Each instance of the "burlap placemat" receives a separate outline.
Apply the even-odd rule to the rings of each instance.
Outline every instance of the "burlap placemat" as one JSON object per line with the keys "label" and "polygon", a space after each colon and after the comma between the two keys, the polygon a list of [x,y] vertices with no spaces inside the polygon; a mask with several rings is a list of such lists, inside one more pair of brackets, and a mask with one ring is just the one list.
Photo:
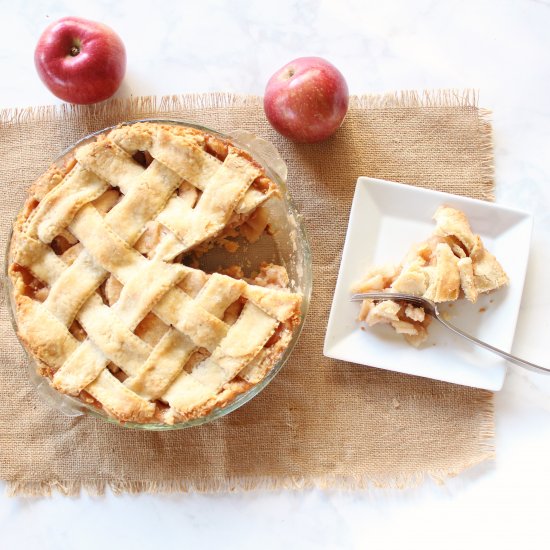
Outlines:
{"label": "burlap placemat", "polygon": [[252,489],[313,486],[359,488],[374,484],[384,486],[412,486],[428,475],[441,480],[492,456],[493,424],[491,393],[331,360],[322,356],[322,346],[356,179],[362,174],[480,198],[490,199],[493,187],[490,125],[471,93],[438,92],[433,95],[405,93],[388,96],[353,98],[344,125],[331,140],[315,145],[296,145],[278,136],[265,121],[260,99],[219,94],[118,100],[91,108],[46,107],[0,112],[1,204],[1,245],[4,250],[11,222],[29,185],[64,148],[88,133],[125,120],[162,115],[197,122],[224,131],[243,127],[275,143],[289,166],[289,188],[306,222],[313,250],[314,288],[309,316],[303,334],[290,360],[273,382],[259,396],[233,414],[206,426],[168,433],[150,433],[120,428],[90,417],[68,418],[43,403],[29,382],[25,356],[13,332],[4,299],[0,319],[0,478],[7,481],[10,494],[47,494],[56,489],[72,495],[82,488],[98,494],[108,487],[118,492]]}

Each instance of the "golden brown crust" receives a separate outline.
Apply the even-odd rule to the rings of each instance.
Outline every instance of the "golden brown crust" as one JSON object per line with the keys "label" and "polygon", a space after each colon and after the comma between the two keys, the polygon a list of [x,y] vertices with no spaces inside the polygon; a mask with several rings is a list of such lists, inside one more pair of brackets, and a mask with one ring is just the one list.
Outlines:
{"label": "golden brown crust", "polygon": [[436,245],[435,256],[435,263],[433,270],[430,274],[430,283],[424,295],[424,297],[437,303],[448,301],[453,301],[458,298],[460,289],[460,277],[457,263],[458,259],[453,253],[450,247],[445,243],[440,243]]}
{"label": "golden brown crust", "polygon": [[434,215],[436,222],[436,227],[435,234],[444,237],[452,237],[458,240],[466,250],[470,254],[475,244],[475,236],[471,229],[469,221],[464,213],[456,209],[446,206],[439,207]]}
{"label": "golden brown crust", "polygon": [[480,237],[477,236],[471,256],[473,264],[474,281],[475,285],[480,293],[488,292],[496,289],[509,283],[508,277],[499,263],[496,259],[484,246]]}

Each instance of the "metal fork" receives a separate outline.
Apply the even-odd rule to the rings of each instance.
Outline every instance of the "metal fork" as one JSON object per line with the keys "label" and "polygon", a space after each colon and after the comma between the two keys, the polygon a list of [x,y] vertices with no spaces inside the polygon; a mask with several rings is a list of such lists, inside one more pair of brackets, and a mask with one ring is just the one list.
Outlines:
{"label": "metal fork", "polygon": [[546,368],[532,363],[512,355],[489,344],[480,340],[458,328],[444,319],[441,314],[436,303],[424,298],[408,294],[400,293],[368,292],[370,293],[355,294],[351,296],[351,301],[362,301],[365,299],[370,299],[374,301],[392,300],[397,301],[403,301],[418,307],[422,307],[426,313],[430,315],[451,331],[476,344],[498,355],[512,363],[532,371],[550,374],[550,368]]}

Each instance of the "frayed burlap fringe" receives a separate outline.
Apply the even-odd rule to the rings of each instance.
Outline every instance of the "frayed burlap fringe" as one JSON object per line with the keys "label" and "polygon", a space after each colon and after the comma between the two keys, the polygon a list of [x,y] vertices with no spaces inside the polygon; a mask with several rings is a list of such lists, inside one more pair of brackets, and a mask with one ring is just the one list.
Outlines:
{"label": "frayed burlap fringe", "polygon": [[494,167],[493,144],[493,137],[491,121],[491,111],[487,109],[478,109],[480,129],[479,130],[480,139],[479,148],[481,156],[481,185],[483,189],[483,199],[489,201],[494,201],[495,199],[493,191],[494,187]]}
{"label": "frayed burlap fringe", "polygon": [[[126,98],[114,98],[98,104],[85,106],[68,104],[37,106],[23,108],[5,109],[0,112],[0,124],[18,124],[30,121],[34,122],[52,120],[60,118],[65,119],[80,118],[84,115],[102,117],[111,113],[130,110],[138,116],[142,113],[183,110],[200,108],[209,109],[256,106],[262,101],[261,96],[237,94],[222,92],[214,92],[203,94],[168,95],[160,97],[152,96],[138,96]],[[463,90],[441,89],[421,92],[409,90],[378,95],[367,94],[350,97],[350,107],[366,109],[437,107],[468,107],[477,108],[479,94],[473,89]]]}
{"label": "frayed burlap fringe", "polygon": [[19,124],[31,121],[46,121],[58,119],[70,120],[79,119],[83,116],[95,116],[102,118],[110,114],[126,111],[132,111],[137,119],[142,114],[154,112],[173,111],[193,109],[209,109],[256,106],[261,99],[257,96],[235,94],[220,92],[201,94],[169,95],[160,97],[152,96],[138,96],[126,98],[114,98],[98,104],[85,106],[68,104],[40,106],[36,106],[3,110],[0,114],[0,124]]}
{"label": "frayed burlap fringe", "polygon": [[412,90],[403,90],[379,95],[371,94],[366,94],[358,96],[351,96],[350,101],[350,106],[363,109],[385,109],[408,108],[420,108],[433,107],[437,108],[446,107],[466,107],[477,108],[479,96],[478,91],[471,89],[462,90],[446,89],[420,91]]}
{"label": "frayed burlap fringe", "polygon": [[271,477],[207,479],[202,480],[144,481],[110,482],[102,480],[93,481],[11,482],[7,484],[6,495],[12,497],[29,497],[33,498],[50,497],[57,493],[66,496],[78,496],[83,492],[93,496],[101,496],[109,491],[116,495],[127,494],[159,494],[192,493],[212,494],[219,493],[240,493],[258,491],[296,491],[312,489],[318,489],[330,491],[367,491],[371,489],[385,489],[402,490],[416,488],[429,479],[439,485],[444,485],[446,481],[455,477],[464,471],[494,458],[494,453],[489,453],[480,459],[456,469],[449,469],[405,474],[401,473],[396,477],[375,477],[371,475],[362,475],[342,477],[325,476],[312,478],[288,477],[275,478]]}

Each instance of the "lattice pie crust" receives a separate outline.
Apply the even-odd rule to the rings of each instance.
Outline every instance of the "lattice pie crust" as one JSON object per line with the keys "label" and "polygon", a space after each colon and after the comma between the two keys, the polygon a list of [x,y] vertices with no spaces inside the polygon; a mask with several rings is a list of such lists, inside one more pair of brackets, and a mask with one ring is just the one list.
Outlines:
{"label": "lattice pie crust", "polygon": [[152,123],[140,123],[117,128],[76,149],[73,160],[61,168],[54,166],[32,185],[27,202],[16,220],[10,253],[12,260],[9,270],[14,290],[19,335],[39,365],[39,370],[59,392],[76,396],[100,408],[120,421],[173,423],[205,415],[215,407],[223,406],[264,378],[289,343],[300,314],[301,296],[286,289],[289,280],[283,267],[265,264],[254,280],[245,280],[239,270],[209,274],[182,264],[181,259],[201,246],[203,250],[230,230],[243,227],[243,233],[255,239],[267,224],[261,205],[278,192],[276,186],[248,154],[225,141],[192,128]]}

